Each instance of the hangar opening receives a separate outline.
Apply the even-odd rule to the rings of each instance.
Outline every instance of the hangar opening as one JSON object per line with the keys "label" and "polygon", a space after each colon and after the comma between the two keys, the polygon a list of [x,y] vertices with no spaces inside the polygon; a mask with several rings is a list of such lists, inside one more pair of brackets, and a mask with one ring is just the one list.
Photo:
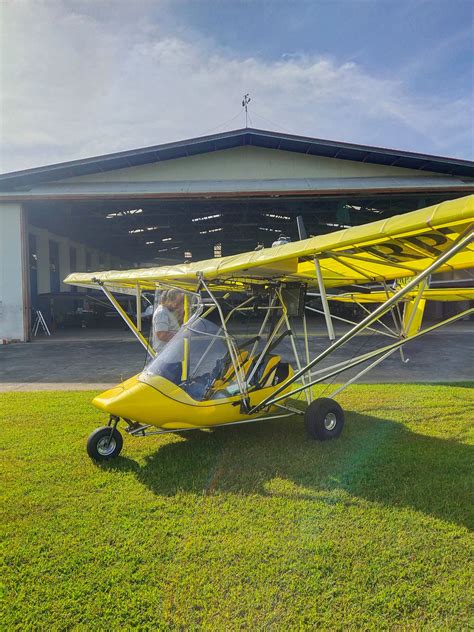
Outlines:
{"label": "hangar opening", "polygon": [[[474,192],[474,166],[472,162],[248,129],[33,169],[0,176],[0,216],[2,223],[1,256],[4,270],[1,290],[2,310],[2,338],[29,340],[36,310],[40,309],[52,331],[122,327],[120,322],[98,294],[62,283],[70,272],[153,266],[225,256],[272,245],[280,236],[298,240],[297,216],[301,216],[310,237],[390,217]],[[126,308],[133,312],[132,300],[124,298]]]}

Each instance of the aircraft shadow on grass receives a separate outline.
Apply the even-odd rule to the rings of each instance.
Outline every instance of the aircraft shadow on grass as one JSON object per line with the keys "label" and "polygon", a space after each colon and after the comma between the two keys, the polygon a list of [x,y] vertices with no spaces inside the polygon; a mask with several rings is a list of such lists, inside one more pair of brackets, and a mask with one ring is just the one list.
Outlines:
{"label": "aircraft shadow on grass", "polygon": [[[333,494],[337,490],[346,492],[355,503],[362,499],[388,506],[411,508],[422,513],[470,528],[474,528],[474,513],[472,507],[472,464],[474,460],[474,448],[458,442],[414,433],[400,423],[354,412],[346,412],[346,424],[341,439],[320,443],[306,438],[301,418],[265,422],[236,427],[218,428],[211,432],[195,431],[179,435],[145,458],[144,464],[124,456],[100,466],[107,470],[132,471],[140,482],[159,496],[172,496],[180,492],[193,492],[205,495],[219,493],[260,494],[268,497],[282,495],[334,504],[340,496]],[[290,482],[289,491],[274,491],[271,482],[276,479]]]}

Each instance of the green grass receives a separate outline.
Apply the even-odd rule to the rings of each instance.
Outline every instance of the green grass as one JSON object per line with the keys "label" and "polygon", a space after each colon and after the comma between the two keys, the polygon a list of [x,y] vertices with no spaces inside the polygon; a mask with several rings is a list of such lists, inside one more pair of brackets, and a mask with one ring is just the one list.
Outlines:
{"label": "green grass", "polygon": [[85,438],[105,419],[89,405],[92,392],[10,393],[1,395],[2,501],[4,611],[1,624],[4,629],[86,630],[139,629],[356,629],[420,628],[467,629],[472,598],[473,442],[470,430],[474,399],[468,386],[374,385],[352,387],[339,398],[347,413],[343,437],[323,444],[306,439],[300,417],[205,432],[138,439],[126,437],[122,456],[113,463],[94,466],[85,453]]}

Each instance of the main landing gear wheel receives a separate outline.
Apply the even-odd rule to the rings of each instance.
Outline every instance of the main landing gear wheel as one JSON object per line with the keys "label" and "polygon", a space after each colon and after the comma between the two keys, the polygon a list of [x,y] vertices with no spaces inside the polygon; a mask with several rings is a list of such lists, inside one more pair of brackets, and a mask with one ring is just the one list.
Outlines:
{"label": "main landing gear wheel", "polygon": [[335,401],[329,398],[319,398],[312,402],[308,407],[305,413],[304,420],[306,430],[310,438],[322,441],[339,437],[342,431],[344,424],[344,412],[340,405]]}
{"label": "main landing gear wheel", "polygon": [[110,460],[118,456],[122,450],[123,444],[123,437],[115,427],[105,426],[94,430],[89,437],[87,443],[87,451],[90,458],[96,461]]}

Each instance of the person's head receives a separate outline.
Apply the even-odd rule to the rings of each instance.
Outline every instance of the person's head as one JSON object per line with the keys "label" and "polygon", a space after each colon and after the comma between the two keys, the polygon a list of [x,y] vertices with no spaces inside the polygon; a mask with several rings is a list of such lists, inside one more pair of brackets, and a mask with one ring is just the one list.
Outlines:
{"label": "person's head", "polygon": [[164,292],[161,297],[161,303],[166,307],[172,311],[178,311],[182,310],[184,301],[184,295],[182,291],[175,289],[171,289]]}

